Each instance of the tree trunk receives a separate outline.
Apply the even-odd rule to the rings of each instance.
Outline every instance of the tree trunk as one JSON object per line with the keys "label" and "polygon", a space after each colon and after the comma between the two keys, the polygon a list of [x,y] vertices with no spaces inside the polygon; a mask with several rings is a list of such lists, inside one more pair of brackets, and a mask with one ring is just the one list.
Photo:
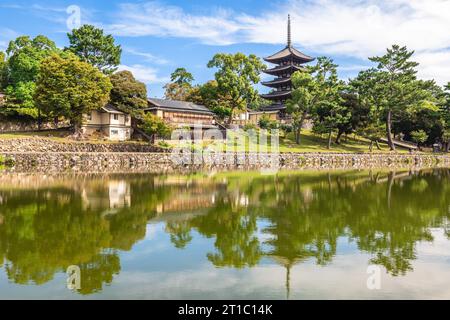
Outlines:
{"label": "tree trunk", "polygon": [[235,108],[234,107],[231,111],[230,116],[227,123],[228,127],[230,127],[232,125],[233,121],[233,117]]}
{"label": "tree trunk", "polygon": [[344,132],[340,130],[339,131],[336,138],[335,143],[339,145],[340,145],[340,141],[341,137],[342,136]]}
{"label": "tree trunk", "polygon": [[79,135],[81,132],[81,125],[78,123],[75,122],[71,125],[73,125],[73,131],[74,135]]}
{"label": "tree trunk", "polygon": [[301,126],[297,127],[295,131],[295,136],[296,142],[299,146],[300,142],[301,132],[301,127],[299,127]]}
{"label": "tree trunk", "polygon": [[387,138],[389,146],[391,151],[395,151],[396,150],[395,145],[393,141],[392,134],[392,112],[390,109],[388,112],[386,123]]}
{"label": "tree trunk", "polygon": [[38,110],[38,131],[41,131],[42,122],[41,117],[41,111],[39,107]]}
{"label": "tree trunk", "polygon": [[378,150],[383,150],[381,148],[378,140],[376,140],[376,145]]}
{"label": "tree trunk", "polygon": [[327,149],[331,149],[332,139],[332,130],[330,130],[329,133],[328,138],[328,142]]}
{"label": "tree trunk", "polygon": [[373,151],[373,140],[370,141],[370,145],[369,148],[371,154]]}

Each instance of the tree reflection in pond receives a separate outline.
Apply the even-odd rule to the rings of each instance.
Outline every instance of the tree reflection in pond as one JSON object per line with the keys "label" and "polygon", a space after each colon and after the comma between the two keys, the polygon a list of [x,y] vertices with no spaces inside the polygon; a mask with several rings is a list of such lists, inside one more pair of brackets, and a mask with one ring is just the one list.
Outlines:
{"label": "tree reflection in pond", "polygon": [[413,261],[417,258],[416,247],[420,241],[433,242],[431,228],[444,228],[449,236],[450,177],[449,170],[430,170],[421,172],[282,172],[275,176],[262,176],[250,173],[187,176],[122,175],[101,176],[59,177],[50,180],[40,176],[16,177],[7,174],[0,178],[0,264],[10,281],[19,284],[43,284],[49,282],[58,273],[64,273],[69,265],[79,265],[83,273],[81,294],[101,293],[103,286],[114,282],[114,277],[121,272],[120,252],[133,250],[134,245],[145,238],[148,223],[163,223],[173,247],[183,250],[193,245],[196,234],[212,239],[215,249],[203,254],[216,267],[248,268],[257,266],[265,257],[287,268],[287,284],[289,292],[289,272],[294,265],[311,260],[321,267],[333,263],[340,238],[356,243],[359,251],[369,253],[371,257],[367,263],[382,265],[392,277],[404,275],[413,270]]}

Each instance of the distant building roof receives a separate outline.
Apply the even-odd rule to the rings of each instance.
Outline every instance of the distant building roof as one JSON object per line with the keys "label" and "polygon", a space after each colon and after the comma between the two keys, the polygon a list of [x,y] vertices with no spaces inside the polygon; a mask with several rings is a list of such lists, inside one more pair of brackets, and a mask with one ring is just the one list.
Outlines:
{"label": "distant building roof", "polygon": [[151,110],[157,108],[166,110],[192,113],[196,113],[212,115],[214,113],[204,106],[195,104],[191,102],[180,101],[159,99],[153,98],[149,98],[148,101],[151,106],[146,110]]}
{"label": "distant building roof", "polygon": [[110,105],[107,105],[103,107],[99,110],[107,113],[116,114],[127,114],[123,112]]}

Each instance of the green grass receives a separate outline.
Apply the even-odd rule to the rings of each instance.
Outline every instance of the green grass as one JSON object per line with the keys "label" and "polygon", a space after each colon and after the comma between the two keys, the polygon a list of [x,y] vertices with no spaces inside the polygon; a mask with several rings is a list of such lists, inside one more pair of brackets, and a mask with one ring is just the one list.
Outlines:
{"label": "green grass", "polygon": [[[327,137],[323,136],[323,137],[316,135],[309,131],[303,131],[300,140],[300,144],[297,144],[294,140],[293,134],[290,134],[286,137],[280,137],[279,146],[279,152],[284,153],[292,152],[299,153],[370,153],[369,147],[370,143],[368,140],[355,136],[342,137],[340,145],[334,143],[334,139],[330,150],[327,147]],[[258,143],[254,143],[250,144],[248,136],[245,136],[245,141],[240,140],[237,138],[233,141],[229,137],[228,141],[204,141],[201,146],[195,145],[191,148],[195,151],[200,148],[204,149],[208,147],[212,149],[221,151],[226,150],[233,150],[239,152],[248,152],[250,149],[250,145],[252,150],[260,150]],[[375,153],[389,153],[390,151],[387,145],[383,144],[380,144],[382,150],[378,150],[374,144],[373,151]],[[268,140],[267,152],[272,152],[270,136]],[[397,148],[397,153],[408,153],[408,150]],[[175,146],[174,141],[170,145]]]}
{"label": "green grass", "polygon": [[[331,149],[327,149],[327,138],[324,136],[318,136],[309,131],[304,130],[301,135],[300,144],[296,144],[293,138],[293,134],[290,134],[286,137],[280,137],[279,146],[279,151],[283,153],[291,152],[306,153],[369,153],[369,141],[362,138],[354,136],[342,137],[340,145],[335,144],[334,139]],[[41,132],[4,134],[0,134],[0,140],[5,139],[32,138],[48,139],[60,143],[68,142],[74,143],[78,142],[69,138],[71,133],[67,131],[43,131]],[[211,147],[217,150],[224,150],[227,148],[233,148],[239,152],[249,152],[250,146],[248,136],[245,136],[245,145],[240,145],[239,141],[229,141],[225,142],[221,141],[204,141],[201,146],[194,146],[194,150],[201,148]],[[373,153],[390,153],[389,149],[386,144],[381,144],[382,150],[378,150],[374,145]],[[94,139],[87,141],[78,141],[81,143],[85,142],[94,143],[121,143],[98,139]],[[408,150],[398,148],[396,152],[403,153],[408,153]],[[271,152],[270,141],[270,137],[268,137],[268,151]],[[259,150],[259,145],[252,145],[253,149]],[[126,142],[130,143],[142,144],[147,142]],[[174,147],[174,142],[168,142],[168,145]]]}

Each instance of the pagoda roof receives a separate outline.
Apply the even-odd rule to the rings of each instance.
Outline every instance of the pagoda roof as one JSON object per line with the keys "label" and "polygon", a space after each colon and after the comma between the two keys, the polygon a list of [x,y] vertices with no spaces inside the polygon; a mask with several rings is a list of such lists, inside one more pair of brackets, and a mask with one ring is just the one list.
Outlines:
{"label": "pagoda roof", "polygon": [[264,58],[265,61],[272,63],[276,63],[280,62],[289,58],[293,58],[300,61],[300,62],[305,63],[313,61],[315,59],[299,51],[292,46],[288,45],[287,47],[271,56]]}
{"label": "pagoda roof", "polygon": [[263,82],[262,81],[262,85],[270,87],[278,87],[283,84],[290,83],[291,81],[291,79],[289,78],[279,78],[271,81]]}
{"label": "pagoda roof", "polygon": [[276,112],[281,110],[285,110],[286,109],[286,105],[284,104],[280,104],[280,103],[278,104],[273,104],[269,106],[262,107],[261,110],[263,112]]}
{"label": "pagoda roof", "polygon": [[284,65],[269,69],[262,71],[265,73],[271,75],[279,75],[277,74],[282,73],[285,71],[292,69],[296,71],[304,71],[305,69],[304,67],[293,65],[294,64],[290,64],[288,65]]}
{"label": "pagoda roof", "polygon": [[291,96],[292,92],[293,91],[275,91],[268,94],[262,94],[261,97],[265,99],[285,99]]}

